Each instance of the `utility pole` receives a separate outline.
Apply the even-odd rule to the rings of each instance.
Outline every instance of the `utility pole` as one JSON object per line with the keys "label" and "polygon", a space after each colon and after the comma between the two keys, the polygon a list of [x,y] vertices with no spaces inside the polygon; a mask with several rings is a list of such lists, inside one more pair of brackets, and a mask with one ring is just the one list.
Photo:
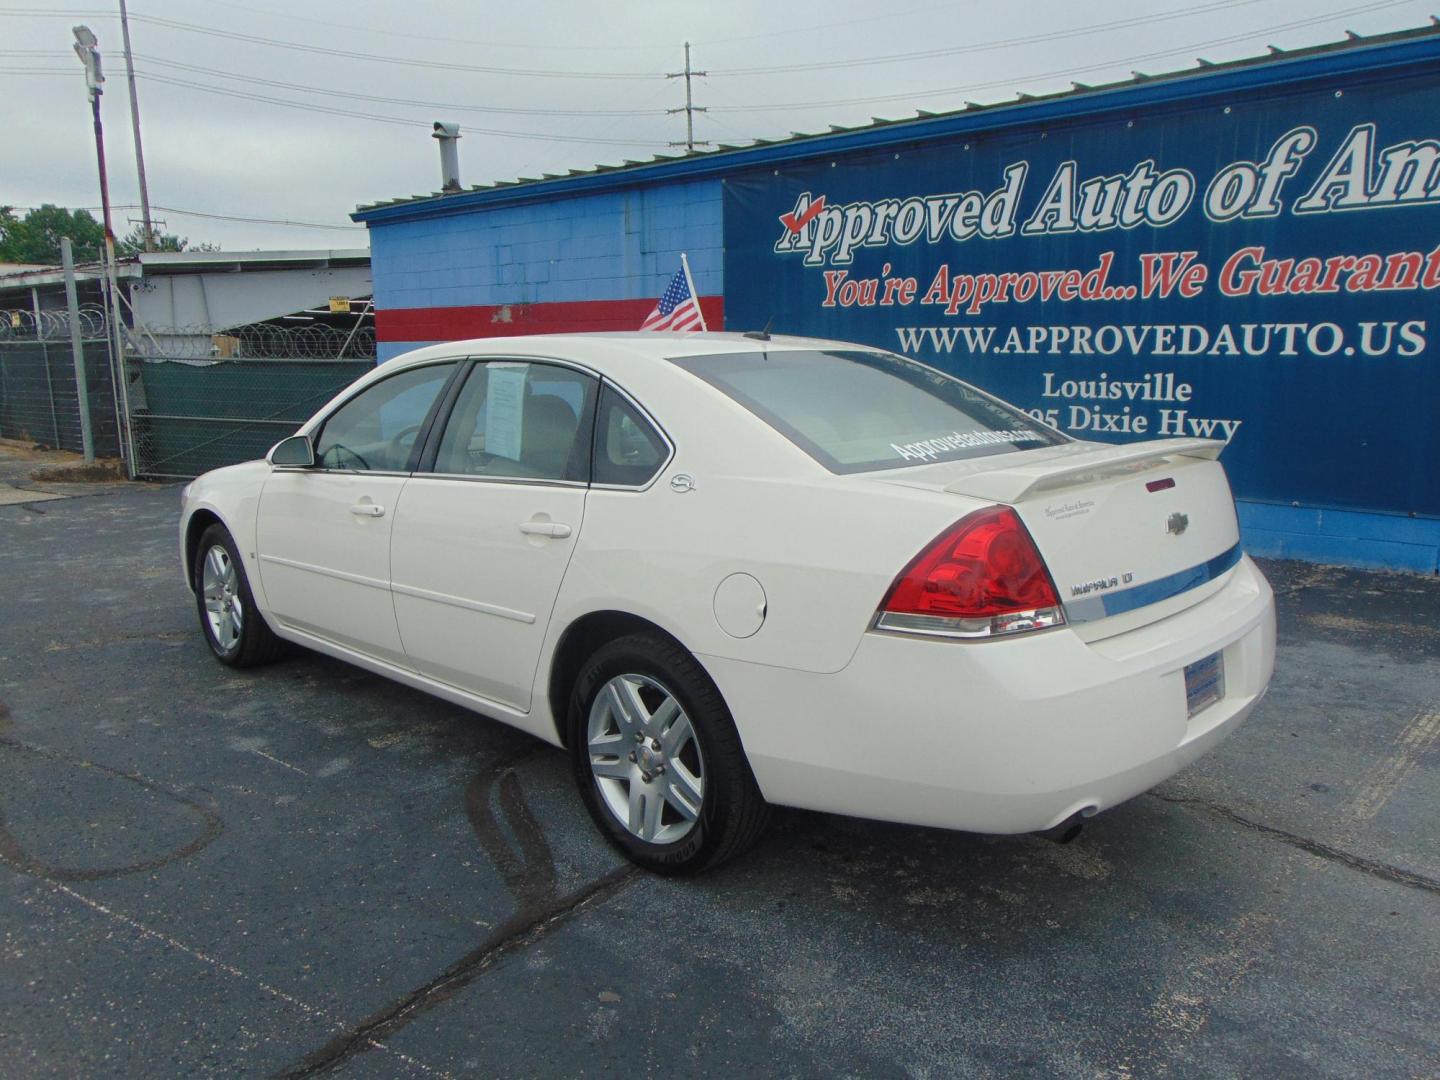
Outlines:
{"label": "utility pole", "polygon": [[75,39],[74,49],[85,67],[86,83],[92,111],[103,218],[105,246],[105,267],[108,297],[107,321],[110,325],[110,339],[112,350],[112,376],[115,393],[117,432],[122,460],[127,464],[132,478],[134,474],[133,448],[129,441],[128,375],[125,362],[122,319],[120,309],[115,244],[110,205],[100,104],[104,80],[97,36],[87,27],[82,25],[72,28]]}
{"label": "utility pole", "polygon": [[683,72],[667,73],[666,78],[685,78],[685,107],[666,110],[667,114],[684,112],[686,116],[687,137],[683,142],[671,141],[668,145],[675,146],[685,145],[688,153],[693,153],[697,145],[710,146],[709,140],[695,140],[693,119],[696,112],[708,112],[706,108],[693,106],[692,77],[706,77],[708,72],[692,70],[690,54],[691,45],[687,40],[684,44],[685,65]]}
{"label": "utility pole", "polygon": [[61,237],[61,247],[73,365],[75,375],[83,451],[86,464],[94,464],[94,450],[88,391],[88,384],[84,358],[82,333],[80,323],[77,290],[71,238]]}
{"label": "utility pole", "polygon": [[122,33],[127,72],[129,100],[142,215],[144,246],[146,252],[155,251],[154,231],[149,201],[141,135],[141,127],[126,0],[119,0]]}

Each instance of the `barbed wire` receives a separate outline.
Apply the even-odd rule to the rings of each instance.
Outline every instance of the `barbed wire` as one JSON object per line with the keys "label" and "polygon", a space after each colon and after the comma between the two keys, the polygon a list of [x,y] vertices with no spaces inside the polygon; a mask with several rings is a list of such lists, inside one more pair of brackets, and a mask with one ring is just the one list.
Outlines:
{"label": "barbed wire", "polygon": [[308,360],[372,360],[376,354],[374,325],[344,328],[323,324],[295,327],[269,323],[256,323],[217,330],[206,326],[161,327],[141,326],[131,330],[131,347],[145,358],[224,361],[231,360],[301,359]]}
{"label": "barbed wire", "polygon": [[[374,359],[376,352],[374,325],[344,328],[322,324],[294,327],[271,323],[257,323],[219,329],[200,325],[159,327],[143,325],[124,328],[129,350],[149,359],[224,360],[307,359],[313,360]],[[33,309],[0,309],[0,341],[12,342],[69,341],[71,323],[66,309],[41,310],[38,321]],[[82,305],[78,312],[81,337],[86,340],[105,340],[109,323],[103,305]]]}
{"label": "barbed wire", "polygon": [[[0,309],[0,341],[25,341],[70,340],[70,323],[68,311],[64,309],[41,310],[38,323],[34,309]],[[80,305],[78,312],[81,337],[85,339],[102,339],[106,336],[107,322],[104,306],[96,304]]]}

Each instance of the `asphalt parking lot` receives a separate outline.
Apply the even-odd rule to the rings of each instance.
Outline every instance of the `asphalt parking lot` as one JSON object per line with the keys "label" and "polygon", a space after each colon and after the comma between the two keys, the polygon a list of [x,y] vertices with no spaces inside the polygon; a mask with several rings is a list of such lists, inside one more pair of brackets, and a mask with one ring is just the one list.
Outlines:
{"label": "asphalt parking lot", "polygon": [[233,673],[209,657],[175,561],[176,488],[111,484],[71,497],[0,504],[0,1066],[5,1076],[178,1074],[496,1076],[588,1075],[1421,1077],[1440,1073],[1440,580],[1267,563],[1280,603],[1280,656],[1273,689],[1252,720],[1216,752],[1153,792],[1095,819],[1075,843],[953,834],[786,811],[751,856],[699,881],[665,881],[628,868],[599,840],[572,789],[564,756],[503,727],[326,658],[301,653],[271,668]]}

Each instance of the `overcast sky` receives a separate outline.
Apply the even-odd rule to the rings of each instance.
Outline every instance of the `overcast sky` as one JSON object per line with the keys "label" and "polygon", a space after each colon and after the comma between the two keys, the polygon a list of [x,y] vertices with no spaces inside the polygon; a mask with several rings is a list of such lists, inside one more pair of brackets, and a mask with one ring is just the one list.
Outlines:
{"label": "overcast sky", "polygon": [[[951,2],[847,0],[595,3],[578,0],[366,2],[362,0],[132,0],[130,8],[151,203],[210,214],[342,225],[357,204],[435,190],[439,157],[428,130],[436,118],[462,123],[461,176],[466,185],[648,157],[684,135],[682,84],[663,75],[683,67],[682,42],[691,40],[694,67],[710,74],[695,80],[696,139],[732,142],[939,110],[1129,76],[1189,68],[1197,55],[1217,61],[1338,40],[1347,29],[1366,35],[1425,25],[1435,0],[1267,0]],[[0,204],[93,206],[99,202],[94,153],[81,65],[71,51],[71,25],[84,22],[99,35],[108,81],[103,103],[113,200],[128,205],[138,200],[117,2],[0,0],[0,98],[5,134],[0,151]],[[317,229],[209,219],[157,210],[171,232],[231,249],[365,246],[364,229]],[[120,210],[115,231],[123,234],[138,211]]]}

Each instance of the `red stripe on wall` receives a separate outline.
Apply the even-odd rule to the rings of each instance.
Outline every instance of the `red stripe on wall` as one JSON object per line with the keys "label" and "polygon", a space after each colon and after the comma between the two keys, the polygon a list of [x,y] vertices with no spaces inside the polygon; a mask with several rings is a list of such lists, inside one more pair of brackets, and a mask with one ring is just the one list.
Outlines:
{"label": "red stripe on wall", "polygon": [[[549,333],[637,330],[658,302],[653,299],[630,300],[607,300],[485,306],[379,309],[375,314],[377,340],[384,342],[417,342]],[[709,330],[723,329],[723,296],[712,295],[700,297],[700,304]]]}

